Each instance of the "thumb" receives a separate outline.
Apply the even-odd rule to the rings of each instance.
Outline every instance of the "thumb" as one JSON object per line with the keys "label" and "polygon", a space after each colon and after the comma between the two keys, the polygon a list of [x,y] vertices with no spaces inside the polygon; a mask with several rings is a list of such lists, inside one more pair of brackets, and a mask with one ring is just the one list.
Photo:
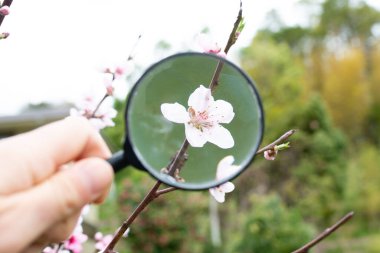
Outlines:
{"label": "thumb", "polygon": [[[80,210],[85,205],[91,202],[99,203],[103,200],[107,194],[113,178],[113,174],[111,166],[105,161],[99,158],[87,158],[77,162],[69,168],[60,171],[50,178],[41,184],[28,191],[18,194],[14,202],[18,203],[20,215],[15,217],[12,226],[19,231],[23,231],[23,237],[26,242],[32,242],[48,229],[61,220]],[[14,223],[18,223],[16,227]]]}

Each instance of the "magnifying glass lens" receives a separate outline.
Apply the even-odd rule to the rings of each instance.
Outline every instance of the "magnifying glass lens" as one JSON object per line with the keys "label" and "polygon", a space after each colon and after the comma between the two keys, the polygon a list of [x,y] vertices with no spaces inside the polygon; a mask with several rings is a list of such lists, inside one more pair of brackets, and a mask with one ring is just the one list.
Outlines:
{"label": "magnifying glass lens", "polygon": [[[263,114],[260,99],[252,82],[242,70],[227,60],[207,54],[185,53],[166,58],[148,69],[136,84],[129,97],[126,113],[126,120],[128,140],[134,152],[141,163],[155,178],[167,184],[184,189],[208,189],[231,179],[237,175],[249,165],[253,158],[261,141],[263,129]],[[187,159],[183,161],[176,176],[167,174],[167,168],[179,150],[186,138],[194,137],[187,149]],[[213,78],[218,65],[222,65],[221,71],[217,76],[217,85],[210,95],[204,94],[211,91],[208,88]]]}

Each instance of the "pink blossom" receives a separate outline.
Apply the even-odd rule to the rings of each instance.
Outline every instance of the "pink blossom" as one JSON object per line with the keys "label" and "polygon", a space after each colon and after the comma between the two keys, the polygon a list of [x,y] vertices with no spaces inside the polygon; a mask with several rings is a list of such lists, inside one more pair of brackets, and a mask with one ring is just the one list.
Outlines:
{"label": "pink blossom", "polygon": [[106,94],[109,96],[113,96],[114,92],[113,75],[107,74],[104,79],[104,85],[106,89]]}
{"label": "pink blossom", "polygon": [[95,235],[94,239],[96,240],[95,247],[98,250],[102,250],[106,247],[107,247],[110,242],[112,241],[113,237],[114,236],[110,234],[103,236],[104,235],[100,232],[97,232]]}
{"label": "pink blossom", "polygon": [[64,242],[64,248],[71,251],[73,253],[78,253],[82,252],[83,248],[82,244],[88,239],[87,235],[83,234],[83,232],[78,231],[74,231],[76,232],[70,236],[69,239]]}
{"label": "pink blossom", "polygon": [[75,117],[84,117],[88,119],[95,129],[100,130],[106,127],[115,125],[112,119],[117,116],[117,112],[112,106],[112,104],[106,103],[101,104],[97,109],[97,104],[92,96],[87,96],[81,101],[75,104],[77,108],[70,108],[70,116]]}
{"label": "pink blossom", "polygon": [[128,71],[132,69],[132,66],[129,61],[127,61],[117,64],[112,64],[112,66],[107,67],[102,71],[105,73],[107,73],[112,74],[114,79],[116,79],[124,77],[127,73]]}
{"label": "pink blossom", "polygon": [[213,54],[215,54],[221,57],[226,57],[226,54],[218,44],[218,43],[213,41],[209,35],[202,33],[198,35],[197,39],[200,46],[203,51],[203,52]]}
{"label": "pink blossom", "polygon": [[0,15],[7,16],[5,15],[9,15],[10,11],[10,10],[9,6],[5,6],[7,5],[3,6],[0,8]]}
{"label": "pink blossom", "polygon": [[[240,169],[240,166],[234,165],[233,166],[234,158],[232,155],[224,157],[217,165],[216,178],[218,180],[222,180],[228,177],[229,177],[235,173]],[[220,185],[216,187],[212,188],[209,189],[210,194],[214,197],[217,202],[222,203],[225,201],[225,194],[233,191],[235,188],[234,184],[231,182],[227,182],[225,183]]]}
{"label": "pink blossom", "polygon": [[115,126],[115,124],[112,119],[117,116],[117,111],[113,108],[111,106],[107,106],[103,105],[97,111],[93,117],[89,119],[90,123],[97,129],[100,130],[106,127],[110,127]]}
{"label": "pink blossom", "polygon": [[165,103],[161,105],[161,112],[166,119],[175,123],[183,123],[185,126],[185,135],[191,146],[196,147],[203,147],[207,141],[225,149],[232,148],[234,145],[234,140],[229,130],[220,125],[220,123],[230,123],[234,117],[233,107],[230,103],[223,100],[215,100],[211,94],[211,90],[201,85],[189,96],[188,103],[189,109],[187,111],[185,107],[178,103]]}
{"label": "pink blossom", "polygon": [[278,152],[275,148],[274,150],[266,150],[264,153],[264,158],[267,160],[275,160],[275,158]]}

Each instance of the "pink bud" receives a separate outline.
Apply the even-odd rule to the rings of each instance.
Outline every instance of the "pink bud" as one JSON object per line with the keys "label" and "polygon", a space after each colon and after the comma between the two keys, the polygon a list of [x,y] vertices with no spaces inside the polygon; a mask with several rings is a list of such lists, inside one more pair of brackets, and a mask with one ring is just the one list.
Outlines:
{"label": "pink bud", "polygon": [[106,91],[107,95],[112,96],[113,96],[114,91],[114,87],[112,85],[108,85],[107,87],[106,85]]}
{"label": "pink bud", "polygon": [[9,15],[10,11],[10,10],[9,6],[5,6],[7,5],[3,6],[0,8],[0,14],[4,16]]}
{"label": "pink bud", "polygon": [[106,94],[110,96],[113,96],[114,92],[113,78],[113,74],[111,75],[107,75],[104,79],[104,85],[106,89]]}
{"label": "pink bud", "polygon": [[268,150],[264,152],[264,158],[267,160],[275,160],[276,154],[277,156],[277,151],[273,150]]}
{"label": "pink bud", "polygon": [[126,69],[125,68],[121,66],[117,66],[115,69],[115,75],[120,76],[122,76],[125,72]]}

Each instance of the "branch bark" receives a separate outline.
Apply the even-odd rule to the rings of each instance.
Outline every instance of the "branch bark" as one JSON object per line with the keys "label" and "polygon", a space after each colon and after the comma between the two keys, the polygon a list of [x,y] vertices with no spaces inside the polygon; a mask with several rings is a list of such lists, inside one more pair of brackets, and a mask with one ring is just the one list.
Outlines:
{"label": "branch bark", "polygon": [[269,150],[273,149],[276,145],[281,143],[285,141],[296,132],[296,130],[292,130],[294,129],[290,130],[285,133],[279,138],[270,144],[260,149],[256,152],[256,154],[260,154],[268,150]]}
{"label": "branch bark", "polygon": [[326,229],[325,230],[325,231],[320,234],[314,239],[300,248],[292,252],[293,253],[306,253],[313,247],[319,243],[343,225],[353,217],[354,213],[352,211],[346,215],[336,223],[332,226]]}

